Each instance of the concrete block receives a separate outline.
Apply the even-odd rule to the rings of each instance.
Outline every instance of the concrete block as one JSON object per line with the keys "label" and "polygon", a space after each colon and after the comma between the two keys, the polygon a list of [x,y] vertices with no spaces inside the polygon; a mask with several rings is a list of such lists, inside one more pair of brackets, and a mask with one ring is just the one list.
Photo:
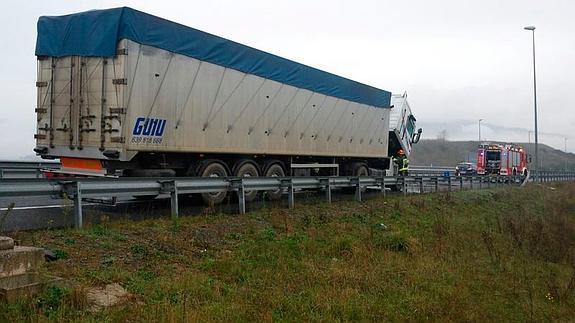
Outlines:
{"label": "concrete block", "polygon": [[3,236],[0,236],[0,250],[10,250],[14,248],[14,241],[12,238]]}
{"label": "concrete block", "polygon": [[40,267],[44,262],[44,254],[43,249],[33,247],[17,246],[10,250],[0,250],[0,278],[5,277],[24,274],[29,271],[34,271],[40,268]]}
{"label": "concrete block", "polygon": [[10,303],[14,303],[21,299],[35,295],[41,292],[44,288],[52,286],[62,287],[66,287],[63,279],[58,277],[40,275],[35,273],[28,273],[24,274],[0,278],[0,301]]}

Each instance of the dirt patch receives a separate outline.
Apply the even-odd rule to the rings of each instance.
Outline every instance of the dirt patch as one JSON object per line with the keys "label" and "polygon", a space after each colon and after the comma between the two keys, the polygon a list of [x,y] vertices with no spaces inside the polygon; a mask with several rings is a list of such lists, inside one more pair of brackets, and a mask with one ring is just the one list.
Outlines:
{"label": "dirt patch", "polygon": [[103,287],[94,287],[90,288],[86,291],[86,295],[87,301],[91,304],[90,311],[98,311],[106,307],[110,307],[118,304],[126,300],[132,296],[132,295],[123,288],[120,284],[116,283],[112,283],[107,285]]}

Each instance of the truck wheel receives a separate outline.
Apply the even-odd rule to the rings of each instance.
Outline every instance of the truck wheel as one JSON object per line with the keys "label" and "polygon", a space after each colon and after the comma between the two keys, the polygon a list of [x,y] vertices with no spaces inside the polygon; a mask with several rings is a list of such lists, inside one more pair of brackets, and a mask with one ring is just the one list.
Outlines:
{"label": "truck wheel", "polygon": [[369,176],[369,172],[368,167],[364,164],[358,164],[354,165],[354,176],[360,176],[364,177],[365,176]]}
{"label": "truck wheel", "polygon": [[[238,177],[259,177],[259,172],[257,168],[251,161],[246,161],[238,164],[241,165],[235,169],[234,175]],[[257,199],[258,191],[244,191],[245,202],[250,202]]]}
{"label": "truck wheel", "polygon": [[[285,173],[283,168],[279,163],[275,163],[270,166],[269,166],[265,172],[265,176],[268,177],[284,177]],[[278,200],[281,198],[282,192],[282,188],[277,188],[279,189],[266,191],[266,194],[270,200]]]}
{"label": "truck wheel", "polygon": [[[356,176],[362,177],[369,176],[369,170],[366,164],[362,163],[353,163],[351,166],[351,176],[357,177]],[[355,191],[355,187],[350,187],[342,189],[343,192],[348,193],[354,193]],[[366,191],[367,189],[364,185],[361,189],[362,193]]]}
{"label": "truck wheel", "polygon": [[[221,162],[217,161],[208,162],[199,173],[201,177],[227,177],[228,173],[226,168]],[[227,195],[227,192],[213,192],[211,193],[205,193],[201,194],[203,200],[206,204],[210,205],[214,205],[222,203],[225,199]]]}

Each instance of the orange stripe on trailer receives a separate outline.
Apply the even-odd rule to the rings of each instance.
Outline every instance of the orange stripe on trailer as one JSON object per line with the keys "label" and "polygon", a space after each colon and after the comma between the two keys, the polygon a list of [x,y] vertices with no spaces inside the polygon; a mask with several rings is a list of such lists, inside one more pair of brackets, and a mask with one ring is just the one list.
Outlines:
{"label": "orange stripe on trailer", "polygon": [[85,159],[77,158],[63,157],[59,160],[61,161],[62,168],[79,169],[89,170],[96,171],[102,171],[103,169],[100,160],[94,159]]}

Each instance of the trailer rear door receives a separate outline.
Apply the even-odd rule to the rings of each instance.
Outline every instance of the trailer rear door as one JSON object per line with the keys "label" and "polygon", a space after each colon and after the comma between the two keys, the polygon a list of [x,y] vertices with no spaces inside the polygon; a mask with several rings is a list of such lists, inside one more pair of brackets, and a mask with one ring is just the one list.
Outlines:
{"label": "trailer rear door", "polygon": [[[71,56],[63,57],[39,57],[37,86],[38,90],[37,115],[37,132],[36,136],[38,146],[45,146],[50,149],[48,153],[56,148],[58,156],[82,157],[87,156],[105,158],[104,155],[92,153],[112,148],[119,148],[123,140],[122,127],[125,117],[124,94],[127,81],[124,77],[124,67],[125,55],[120,51],[117,56],[112,58]],[[81,154],[85,149],[93,152]]]}

